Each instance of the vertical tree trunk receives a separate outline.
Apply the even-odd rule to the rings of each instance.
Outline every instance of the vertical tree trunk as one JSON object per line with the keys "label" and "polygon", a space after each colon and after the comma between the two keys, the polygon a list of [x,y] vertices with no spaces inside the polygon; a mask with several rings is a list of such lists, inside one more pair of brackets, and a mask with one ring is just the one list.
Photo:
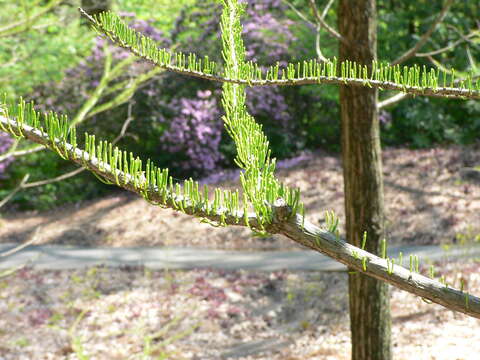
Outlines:
{"label": "vertical tree trunk", "polygon": [[[340,95],[342,130],[342,153],[344,177],[347,238],[348,242],[360,247],[364,231],[368,233],[366,250],[378,254],[381,240],[384,236],[384,213],[382,167],[377,106],[378,98],[378,90],[364,87],[340,86]],[[388,285],[358,273],[349,275],[349,299],[352,342],[352,360],[391,360],[391,326]],[[340,42],[339,57],[341,61],[348,59],[363,64],[370,65],[372,60],[376,58],[376,0],[340,0],[338,18],[340,34],[347,40],[347,44]]]}

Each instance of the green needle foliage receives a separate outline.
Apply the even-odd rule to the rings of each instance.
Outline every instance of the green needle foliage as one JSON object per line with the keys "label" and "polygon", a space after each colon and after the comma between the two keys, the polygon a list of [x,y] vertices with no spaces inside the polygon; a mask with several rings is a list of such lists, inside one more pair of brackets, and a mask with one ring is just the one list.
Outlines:
{"label": "green needle foliage", "polygon": [[[201,192],[198,182],[190,179],[184,181],[183,186],[174,182],[167,169],[160,169],[149,160],[144,162],[139,158],[116,147],[106,141],[97,141],[94,135],[85,133],[83,143],[84,150],[79,149],[76,128],[71,126],[66,116],[61,116],[53,112],[42,114],[34,110],[33,104],[22,101],[18,104],[9,103],[5,96],[0,103],[0,129],[17,137],[23,137],[45,146],[66,160],[73,161],[89,170],[105,183],[112,184],[140,194],[148,201],[153,204],[178,210],[190,215],[207,218],[218,226],[245,224],[260,232],[265,232],[265,225],[271,218],[271,205],[277,197],[284,198],[292,209],[296,209],[299,202],[299,191],[290,189],[271,180],[277,187],[265,188],[266,182],[260,179],[264,172],[258,170],[258,163],[253,162],[246,167],[245,184],[250,184],[252,179],[259,179],[259,186],[252,190],[244,188],[243,204],[240,200],[239,191],[222,190],[218,188],[212,189],[205,185]],[[256,210],[257,216],[249,215],[250,205]],[[214,201],[209,200],[209,193],[214,193]],[[271,200],[270,205],[261,202]]]}
{"label": "green needle foliage", "polygon": [[[242,189],[233,191],[205,186],[200,191],[198,182],[188,179],[181,184],[174,182],[167,169],[160,169],[149,160],[145,161],[104,141],[97,141],[94,135],[85,133],[80,150],[75,127],[68,119],[53,112],[42,114],[35,111],[32,104],[21,101],[17,105],[5,100],[0,101],[0,129],[18,138],[23,137],[45,146],[67,160],[75,162],[92,172],[102,181],[138,193],[151,203],[166,208],[171,208],[199,218],[215,226],[238,225],[247,226],[262,236],[271,233],[282,234],[305,246],[328,255],[356,271],[360,271],[447,307],[480,318],[480,299],[448,286],[443,278],[441,283],[419,274],[418,257],[410,257],[410,272],[387,256],[387,247],[384,241],[382,258],[364,251],[367,235],[363,237],[362,249],[349,244],[340,238],[338,231],[338,219],[333,212],[326,212],[326,229],[321,229],[306,221],[299,190],[286,187],[275,178],[275,160],[270,157],[269,143],[261,127],[247,111],[245,104],[245,87],[256,85],[294,85],[328,83],[369,86],[398,90],[421,95],[480,99],[480,84],[470,74],[457,88],[454,73],[440,75],[436,70],[416,67],[392,67],[374,62],[370,74],[365,66],[347,61],[338,65],[336,60],[322,63],[313,60],[296,64],[288,64],[287,68],[271,67],[264,75],[257,64],[245,61],[245,50],[241,36],[242,30],[240,19],[245,5],[234,0],[220,0],[223,6],[221,22],[224,64],[220,66],[205,57],[201,60],[194,54],[175,53],[164,49],[158,49],[154,41],[130,29],[113,13],[104,13],[94,19],[82,12],[97,30],[119,45],[165,69],[179,73],[223,82],[222,102],[225,112],[224,120],[227,131],[235,142],[237,150],[236,163],[243,171],[240,176]],[[208,195],[213,193],[213,202]]]}
{"label": "green needle foliage", "polygon": [[[283,197],[284,190],[274,176],[275,166],[275,159],[271,160],[268,140],[262,131],[262,126],[255,122],[255,120],[247,111],[245,103],[245,85],[225,82],[223,86],[222,103],[226,114],[223,118],[228,133],[234,139],[237,150],[237,156],[234,163],[246,171],[239,176],[248,201],[252,203],[257,216],[261,219],[261,223],[266,222],[270,223],[272,215],[269,204],[273,204],[277,197]],[[228,78],[239,78],[245,63],[245,50],[241,36],[241,29],[240,18],[244,10],[243,6],[232,0],[223,0],[223,11],[221,19],[221,25],[222,33],[227,35],[222,38],[223,44],[223,56],[225,60],[224,76]],[[296,208],[296,204],[290,203],[292,205]]]}
{"label": "green needle foliage", "polygon": [[[106,36],[116,44],[122,47],[162,68],[187,75],[216,81],[227,82],[252,86],[263,86],[272,85],[287,86],[309,84],[345,84],[357,86],[377,87],[382,90],[395,90],[416,95],[480,99],[480,79],[468,73],[464,79],[458,79],[455,75],[455,69],[437,69],[417,66],[391,66],[383,62],[373,61],[370,68],[365,64],[360,64],[348,60],[339,64],[336,58],[322,63],[315,59],[294,63],[290,63],[283,67],[277,65],[268,67],[266,71],[262,71],[259,64],[252,62],[239,62],[235,71],[224,69],[206,56],[202,58],[192,53],[171,52],[166,49],[159,49],[155,41],[148,37],[130,28],[116,14],[109,12],[105,12],[94,18],[81,11],[84,16],[88,19],[99,34]],[[222,40],[225,47],[229,40],[225,36]],[[228,67],[228,60],[224,49],[224,58]],[[240,36],[235,36],[231,39],[238,42]],[[237,46],[243,46],[239,42]]]}

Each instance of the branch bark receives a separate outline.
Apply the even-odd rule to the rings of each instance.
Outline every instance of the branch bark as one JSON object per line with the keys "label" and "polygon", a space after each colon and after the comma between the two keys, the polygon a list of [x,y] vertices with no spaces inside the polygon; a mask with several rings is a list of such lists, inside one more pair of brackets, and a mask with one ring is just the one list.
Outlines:
{"label": "branch bark", "polygon": [[[272,222],[264,227],[269,232],[275,234],[282,234],[294,241],[313,250],[324,254],[359,272],[380,280],[441,305],[449,309],[461,312],[473,317],[480,319],[480,298],[474,296],[462,291],[451,288],[449,286],[392,263],[392,259],[379,257],[347,243],[342,239],[329,232],[314,225],[299,214],[291,217],[291,210],[281,198],[272,207],[274,216]],[[208,213],[205,206],[192,206],[190,200],[169,192],[164,202],[158,189],[152,187],[140,194],[142,180],[135,181],[131,176],[119,170],[113,172],[109,165],[100,161],[86,152],[54,138],[54,145],[61,149],[65,149],[68,159],[113,182],[118,176],[122,188],[136,193],[143,196],[146,200],[164,207],[176,209],[175,204],[185,201],[184,212],[189,215],[210,220],[219,223],[224,220],[227,225],[245,226],[242,212],[233,213],[225,209],[219,209],[216,214]],[[30,140],[48,147],[52,147],[52,141],[46,133],[25,124],[20,125],[14,120],[0,115],[0,125],[18,135],[21,131],[25,137]],[[260,222],[254,214],[248,213],[247,219],[250,226],[254,228],[260,228]]]}
{"label": "branch bark", "polygon": [[399,93],[395,95],[380,102],[378,102],[377,109],[379,110],[383,108],[394,104],[401,101],[409,95],[406,93]]}
{"label": "branch bark", "polygon": [[310,7],[311,7],[318,24],[323,28],[333,37],[337,39],[341,42],[347,44],[348,42],[341,34],[327,24],[322,16],[319,12],[316,6],[315,1],[316,0],[309,0]]}

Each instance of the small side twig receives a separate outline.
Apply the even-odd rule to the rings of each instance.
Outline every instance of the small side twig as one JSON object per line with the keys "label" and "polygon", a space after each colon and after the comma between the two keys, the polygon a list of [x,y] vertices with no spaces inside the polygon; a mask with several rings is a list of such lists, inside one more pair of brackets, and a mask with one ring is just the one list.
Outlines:
{"label": "small side twig", "polygon": [[437,26],[443,21],[449,10],[454,1],[455,0],[447,0],[444,6],[439,15],[435,20],[430,27],[422,36],[416,44],[402,55],[391,63],[392,66],[403,63],[407,60],[416,55],[416,54],[431,37]]}
{"label": "small side twig", "polygon": [[2,253],[0,253],[0,257],[7,257],[12,255],[20,251],[28,246],[33,244],[38,241],[38,235],[40,228],[41,227],[37,227],[34,232],[34,233],[31,238],[31,239],[26,242],[15,247],[14,248]]}

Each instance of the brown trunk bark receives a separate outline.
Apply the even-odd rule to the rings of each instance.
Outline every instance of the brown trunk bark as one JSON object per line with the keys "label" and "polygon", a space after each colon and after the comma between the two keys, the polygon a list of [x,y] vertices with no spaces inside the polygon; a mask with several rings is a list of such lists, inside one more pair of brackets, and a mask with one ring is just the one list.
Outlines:
{"label": "brown trunk bark", "polygon": [[[365,230],[368,234],[366,246],[366,250],[378,254],[381,240],[384,236],[384,211],[382,170],[377,105],[379,93],[376,89],[340,86],[340,95],[342,130],[342,153],[344,176],[347,242],[361,247],[362,237]],[[359,273],[349,275],[349,298],[352,341],[352,360],[391,360],[391,326],[388,285]],[[340,0],[338,18],[340,34],[346,39],[348,43],[340,43],[339,56],[341,61],[348,59],[368,66],[376,57],[376,0]]]}

